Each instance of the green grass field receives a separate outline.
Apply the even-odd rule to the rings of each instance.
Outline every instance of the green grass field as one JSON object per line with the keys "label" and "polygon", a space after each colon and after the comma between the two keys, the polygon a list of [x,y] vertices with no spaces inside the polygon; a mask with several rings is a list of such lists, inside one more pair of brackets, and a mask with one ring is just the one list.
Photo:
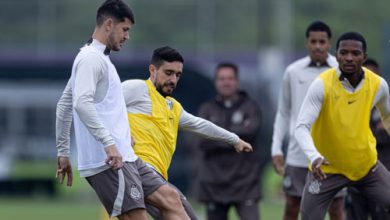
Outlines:
{"label": "green grass field", "polygon": [[[0,197],[0,220],[26,219],[35,220],[79,220],[97,220],[102,219],[102,208],[96,196],[84,180],[79,178],[75,174],[74,184],[71,188],[63,186],[59,186],[59,196],[55,198],[48,198],[41,195],[33,195],[28,198],[24,197],[10,198],[4,197]],[[268,168],[264,176],[264,198],[260,204],[260,211],[262,220],[275,220],[282,218],[283,200],[280,193],[280,186],[281,178],[275,174]],[[204,206],[196,202],[193,202],[194,209],[196,210],[200,219],[204,219],[205,214]],[[232,209],[229,214],[231,220],[238,219],[234,210]],[[46,169],[51,172],[52,168]]]}

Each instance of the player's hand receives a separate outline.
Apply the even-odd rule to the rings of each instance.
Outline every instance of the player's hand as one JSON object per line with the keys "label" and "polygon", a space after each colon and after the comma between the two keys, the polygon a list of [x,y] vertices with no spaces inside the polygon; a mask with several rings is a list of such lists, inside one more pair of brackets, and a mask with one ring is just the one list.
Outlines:
{"label": "player's hand", "polygon": [[70,157],[65,157],[59,156],[57,159],[57,167],[56,178],[59,179],[60,184],[62,184],[65,178],[66,175],[67,177],[67,186],[72,186],[73,179],[72,168],[69,158]]}
{"label": "player's hand", "polygon": [[272,157],[272,164],[276,173],[282,176],[284,175],[284,160],[283,155],[276,155]]}
{"label": "player's hand", "polygon": [[321,166],[324,165],[329,165],[329,163],[325,158],[319,157],[312,163],[312,173],[315,179],[319,180],[323,180],[326,179],[326,174],[321,170]]}
{"label": "player's hand", "polygon": [[238,143],[235,146],[234,144],[234,149],[235,147],[236,152],[240,153],[241,152],[252,152],[253,150],[252,146],[248,143],[240,139]]}
{"label": "player's hand", "polygon": [[106,146],[105,151],[107,155],[107,158],[105,162],[112,168],[116,170],[121,168],[122,166],[123,168],[123,163],[121,154],[120,154],[115,145],[111,145],[107,147]]}
{"label": "player's hand", "polygon": [[131,146],[134,147],[136,143],[135,138],[134,140],[133,136],[131,136]]}

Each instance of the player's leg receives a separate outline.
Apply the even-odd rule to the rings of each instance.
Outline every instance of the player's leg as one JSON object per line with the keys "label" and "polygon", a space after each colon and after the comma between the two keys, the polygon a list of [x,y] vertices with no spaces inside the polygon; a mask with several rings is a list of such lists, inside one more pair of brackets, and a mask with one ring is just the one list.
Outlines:
{"label": "player's leg", "polygon": [[283,179],[283,191],[285,192],[285,196],[286,200],[283,220],[297,220],[299,215],[300,205],[302,195],[306,180],[307,174],[309,170],[307,168],[295,167],[287,165],[285,168],[285,173]]}
{"label": "player's leg", "polygon": [[168,182],[168,185],[172,188],[174,189],[179,193],[180,199],[188,216],[189,216],[191,220],[196,220],[198,219],[190,203],[185,196],[177,187],[172,184]]}
{"label": "player's leg", "polygon": [[235,204],[236,209],[239,216],[241,220],[260,220],[260,214],[259,210],[258,201],[256,200],[248,200]]}
{"label": "player's leg", "polygon": [[286,197],[286,202],[285,207],[283,220],[297,220],[299,215],[300,207],[301,197],[287,195],[286,193],[285,199]]}
{"label": "player's leg", "polygon": [[[157,208],[160,212],[162,219],[176,220],[185,220],[189,218],[185,211],[180,199],[179,193],[175,189],[171,188],[163,178],[154,170],[144,162],[140,158],[136,162],[142,180],[143,188],[145,195],[145,202]],[[153,215],[153,209],[152,212]]]}
{"label": "player's leg", "polygon": [[100,200],[111,217],[117,217],[122,220],[122,219],[126,220],[130,219],[135,220],[147,220],[144,199],[144,193],[142,187],[141,178],[138,172],[135,162],[126,162],[122,168],[118,170],[108,169],[95,175],[86,178],[88,182],[96,192]]}
{"label": "player's leg", "polygon": [[367,220],[369,211],[368,210],[368,199],[363,194],[359,192],[359,190],[354,187],[349,187],[348,189],[347,204],[347,220]]}
{"label": "player's leg", "polygon": [[359,189],[366,196],[373,201],[378,203],[387,209],[390,207],[390,172],[383,166],[381,162],[378,162],[363,179],[359,180],[354,186]]}
{"label": "player's leg", "polygon": [[322,181],[314,179],[312,173],[308,173],[308,176],[304,190],[301,203],[301,212],[302,220],[320,220],[324,219],[326,212],[329,208],[330,204],[334,197],[339,191],[351,182],[345,177],[341,175],[333,174],[328,174],[326,179],[322,180]]}
{"label": "player's leg", "polygon": [[183,220],[190,219],[186,213],[182,204],[180,200],[180,197],[177,191],[173,189],[166,184],[161,186],[155,191],[146,197],[146,202],[156,207],[160,210],[162,218],[162,219],[171,220]]}
{"label": "player's leg", "polygon": [[[172,184],[168,182],[168,185],[172,188],[176,190],[179,194],[181,201],[187,214],[190,218],[192,220],[196,220],[198,219],[191,205],[182,192],[176,187]],[[160,213],[159,209],[149,204],[146,204],[146,208],[148,213],[156,220],[158,220],[162,219],[161,213]]]}
{"label": "player's leg", "polygon": [[206,213],[207,217],[207,220],[227,220],[228,211],[230,207],[230,204],[224,204],[218,203],[211,202],[207,203],[207,209]]}
{"label": "player's leg", "polygon": [[344,216],[344,196],[334,196],[336,197],[332,200],[328,211],[330,219],[333,220],[341,220],[345,219]]}

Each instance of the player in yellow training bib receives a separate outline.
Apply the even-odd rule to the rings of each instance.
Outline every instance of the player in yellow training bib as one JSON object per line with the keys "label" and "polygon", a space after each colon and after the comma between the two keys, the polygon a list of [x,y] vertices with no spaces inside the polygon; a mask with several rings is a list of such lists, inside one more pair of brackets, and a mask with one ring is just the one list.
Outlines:
{"label": "player in yellow training bib", "polygon": [[[128,80],[122,83],[122,87],[127,109],[130,127],[132,135],[135,140],[134,151],[138,156],[156,171],[156,175],[161,179],[152,181],[168,181],[168,171],[174,151],[176,147],[177,134],[179,129],[190,131],[212,139],[227,142],[239,152],[243,151],[248,152],[252,151],[251,145],[240,139],[237,135],[217,126],[209,121],[194,116],[183,109],[180,103],[170,96],[174,90],[182,74],[184,60],[178,51],[169,47],[162,47],[155,50],[149,68],[150,78],[146,80]],[[197,219],[189,203],[181,192],[172,185],[168,183],[173,188],[175,188],[180,195],[184,207],[191,219]],[[156,219],[161,219],[161,214],[154,207],[147,205],[147,211]]]}
{"label": "player in yellow training bib", "polygon": [[306,183],[301,204],[302,220],[324,219],[326,210],[333,196],[343,187],[354,186],[366,196],[373,200],[377,201],[385,207],[390,207],[390,172],[377,160],[376,141],[371,131],[369,123],[372,108],[376,107],[381,113],[383,124],[389,134],[390,128],[390,109],[388,85],[384,79],[369,70],[361,67],[366,58],[366,41],[361,34],[354,32],[347,32],[338,39],[336,46],[336,56],[339,66],[324,72],[311,84],[300,111],[296,125],[295,136],[299,144],[309,159],[311,172]]}

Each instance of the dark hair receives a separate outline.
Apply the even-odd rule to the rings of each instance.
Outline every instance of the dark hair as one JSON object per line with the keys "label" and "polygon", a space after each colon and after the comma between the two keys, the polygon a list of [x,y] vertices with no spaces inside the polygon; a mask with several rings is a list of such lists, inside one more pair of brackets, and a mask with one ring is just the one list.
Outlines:
{"label": "dark hair", "polygon": [[172,62],[176,61],[179,62],[184,63],[184,60],[181,54],[176,50],[168,46],[163,46],[165,47],[161,47],[154,50],[153,55],[151,60],[151,64],[152,64],[158,68],[162,65],[164,61],[168,62]]}
{"label": "dark hair", "polygon": [[130,8],[126,3],[121,0],[106,0],[99,8],[97,12],[96,21],[97,26],[98,26],[102,25],[104,21],[108,18],[112,18],[117,22],[123,22],[127,17],[131,22],[133,25],[135,22],[134,14]]}
{"label": "dark hair", "polygon": [[220,69],[225,68],[229,68],[233,69],[234,73],[236,78],[238,78],[239,70],[237,65],[231,62],[223,62],[218,64],[215,70],[215,78],[216,76],[216,75]]}
{"label": "dark hair", "polygon": [[348,40],[353,40],[358,41],[362,43],[363,51],[364,52],[366,52],[367,47],[365,38],[359,33],[357,32],[347,32],[343,34],[338,38],[336,45],[336,52],[338,49],[341,41]]}
{"label": "dark hair", "polygon": [[367,58],[365,62],[364,61],[363,66],[367,66],[369,65],[373,66],[377,68],[379,68],[379,65],[377,61],[371,58]]}
{"label": "dark hair", "polygon": [[326,32],[328,36],[329,39],[331,39],[332,35],[330,27],[328,25],[321,21],[314,21],[314,22],[310,24],[306,30],[306,38],[308,38],[310,34],[310,32]]}

